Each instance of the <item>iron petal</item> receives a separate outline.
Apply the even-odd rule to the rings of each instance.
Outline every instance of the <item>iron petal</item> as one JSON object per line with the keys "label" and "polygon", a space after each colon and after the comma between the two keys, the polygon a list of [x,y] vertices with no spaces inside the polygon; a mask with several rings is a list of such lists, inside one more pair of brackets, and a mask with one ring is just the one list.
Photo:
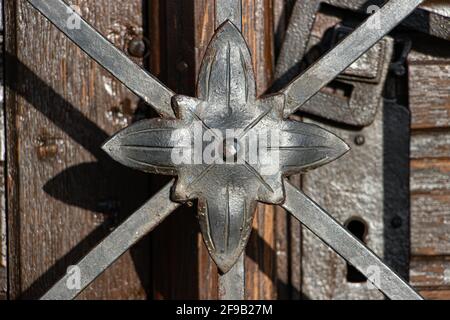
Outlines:
{"label": "iron petal", "polygon": [[341,157],[351,149],[343,140],[332,133],[314,124],[288,120],[283,122],[279,143],[280,162],[282,166],[281,170],[286,174],[291,174],[302,173],[319,167],[327,164]]}
{"label": "iron petal", "polygon": [[191,146],[190,131],[182,126],[181,122],[177,120],[150,119],[138,122],[124,129],[116,134],[103,145],[102,149],[114,159],[125,166],[146,172],[160,174],[173,175],[177,174],[176,164],[174,161],[174,154],[191,154]]}
{"label": "iron petal", "polygon": [[256,95],[255,82],[249,49],[242,35],[239,31],[230,21],[226,21],[216,32],[209,45],[204,57],[200,71],[197,92],[198,98],[206,101],[211,105],[216,107],[218,112],[225,112],[228,116],[235,108],[243,108],[247,103],[255,101]]}

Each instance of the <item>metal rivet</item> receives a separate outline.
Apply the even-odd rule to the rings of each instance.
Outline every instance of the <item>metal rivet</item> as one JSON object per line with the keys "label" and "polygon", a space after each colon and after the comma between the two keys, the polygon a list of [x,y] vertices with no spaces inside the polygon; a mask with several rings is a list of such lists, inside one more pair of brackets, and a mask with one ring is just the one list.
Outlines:
{"label": "metal rivet", "polygon": [[182,61],[177,64],[177,70],[180,72],[184,72],[188,70],[189,66],[185,61]]}
{"label": "metal rivet", "polygon": [[129,43],[128,46],[128,53],[132,56],[138,58],[144,58],[147,50],[147,46],[146,43],[143,38],[134,37]]}
{"label": "metal rivet", "polygon": [[392,218],[391,222],[391,226],[395,229],[397,229],[401,227],[403,223],[402,218],[398,216],[396,216]]}
{"label": "metal rivet", "polygon": [[355,144],[359,146],[364,145],[365,143],[365,137],[362,135],[357,135],[354,140]]}

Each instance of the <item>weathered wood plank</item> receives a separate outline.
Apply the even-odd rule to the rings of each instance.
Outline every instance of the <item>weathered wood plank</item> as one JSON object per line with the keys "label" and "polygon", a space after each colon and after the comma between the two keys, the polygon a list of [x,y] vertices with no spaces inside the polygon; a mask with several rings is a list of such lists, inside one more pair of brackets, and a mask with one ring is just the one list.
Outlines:
{"label": "weathered wood plank", "polygon": [[450,9],[446,0],[427,0],[420,6],[432,12],[435,12],[448,17],[450,16]]}
{"label": "weathered wood plank", "polygon": [[448,255],[450,254],[450,137],[448,128],[450,123],[450,99],[449,95],[450,79],[450,51],[447,43],[441,40],[427,38],[421,35],[414,43],[413,49],[408,58],[409,66],[409,98],[412,117],[411,156],[411,251],[413,258],[411,262],[410,275],[412,283],[420,289],[423,296],[428,299],[450,299],[448,287],[449,273]]}
{"label": "weathered wood plank", "polygon": [[289,214],[288,214],[278,206],[275,207],[275,234],[276,272],[276,284],[277,298],[280,300],[288,300],[291,296],[289,284],[290,256],[289,243],[288,239],[290,231],[289,224]]}
{"label": "weathered wood plank", "polygon": [[4,178],[5,176],[5,172],[4,168],[5,164],[3,160],[0,164],[0,227],[0,300],[6,299],[8,293],[7,270],[7,260],[8,256],[7,251],[7,239],[6,218],[5,195],[5,182]]}
{"label": "weathered wood plank", "polygon": [[274,216],[275,212],[273,206],[267,206],[260,204],[257,209],[254,221],[252,234],[246,252],[246,261],[245,265],[246,275],[246,299],[251,300],[267,300],[276,299],[277,289],[275,283],[276,270],[275,265],[276,261],[274,223]]}
{"label": "weathered wood plank", "polygon": [[[217,297],[209,288],[216,283],[217,272],[208,260],[204,261],[203,244],[199,239],[199,228],[195,216],[195,207],[190,208],[184,206],[173,214],[160,226],[152,233],[152,256],[153,294],[156,299],[211,299]],[[159,28],[152,31],[151,43],[156,43],[152,38],[159,37],[160,47],[153,47],[151,51],[159,51],[159,61],[152,61],[152,70],[159,70],[161,79],[173,90],[178,93],[195,95],[195,80],[198,61],[198,53],[196,49],[197,36],[196,29],[199,17],[195,15],[197,7],[202,1],[195,2],[186,0],[178,1],[170,0],[168,1],[152,1],[153,5],[149,17],[153,21],[151,25]],[[161,177],[153,177],[153,185],[163,184]]]}
{"label": "weathered wood plank", "polygon": [[7,233],[6,229],[5,184],[5,172],[4,168],[5,164],[5,135],[4,112],[4,71],[3,30],[3,1],[0,0],[0,48],[1,46],[0,53],[0,167],[1,165],[0,174],[0,300],[7,298]]}
{"label": "weathered wood plank", "polygon": [[411,193],[447,192],[450,190],[450,161],[443,159],[420,159],[411,161]]}
{"label": "weathered wood plank", "polygon": [[[254,231],[250,237],[245,265],[246,269],[246,299],[276,299],[277,291],[275,277],[276,279],[275,218],[274,206],[266,206],[260,205],[256,212],[253,227]],[[243,17],[242,32],[251,51],[256,81],[257,94],[261,95],[268,89],[271,84],[274,70],[274,42],[273,25],[274,21],[273,12],[272,1],[256,0],[248,0],[242,2],[242,9]]]}
{"label": "weathered wood plank", "polygon": [[434,258],[428,257],[420,257],[411,259],[411,271],[410,278],[411,284],[420,290],[426,289],[430,289],[435,290],[441,288],[450,289],[450,257],[438,257]]}
{"label": "weathered wood plank", "polygon": [[408,57],[409,69],[409,76],[410,106],[412,114],[412,129],[424,129],[445,128],[449,127],[450,121],[450,96],[448,93],[450,85],[450,49],[446,41],[435,39],[431,39],[422,35],[417,35],[417,38],[413,45],[413,49]]}
{"label": "weathered wood plank", "polygon": [[257,0],[247,0],[242,2],[242,11],[243,17],[242,32],[251,52],[254,68],[257,90],[257,94],[261,95],[268,89],[272,82],[274,69],[274,40],[273,27],[274,21],[272,3],[271,1]]}
{"label": "weathered wood plank", "polygon": [[[38,298],[65,273],[68,266],[74,264],[116,226],[148,198],[147,177],[116,164],[99,149],[107,137],[127,125],[137,116],[138,99],[70,42],[24,0],[6,2],[7,98],[8,169],[9,238],[11,298]],[[148,259],[149,247],[144,240],[118,261],[81,295],[81,299],[138,299],[147,297],[149,264]],[[93,1],[81,0],[72,2],[80,7],[82,16],[124,51],[131,37],[142,35],[142,2],[136,0],[121,2],[106,0]]]}
{"label": "weathered wood plank", "polygon": [[411,202],[411,251],[412,255],[450,255],[450,193],[442,194],[436,194],[427,193],[412,195]]}
{"label": "weathered wood plank", "polygon": [[421,290],[423,291],[419,291],[420,293],[425,299],[430,300],[450,300],[450,290]]}
{"label": "weathered wood plank", "polygon": [[408,56],[408,63],[411,65],[417,64],[419,65],[430,64],[434,65],[439,64],[448,65],[450,62],[450,50],[448,46],[448,41],[441,39],[429,37],[428,35],[416,33],[412,35],[414,39],[412,50]]}
{"label": "weathered wood plank", "polygon": [[417,131],[412,133],[411,140],[411,159],[437,158],[441,158],[450,159],[450,131],[445,130],[445,131],[440,130],[436,131]]}
{"label": "weathered wood plank", "polygon": [[429,62],[421,64],[419,62],[409,65],[410,107],[412,114],[412,129],[418,129],[450,127],[450,97],[449,93],[450,83],[450,64],[430,64]]}

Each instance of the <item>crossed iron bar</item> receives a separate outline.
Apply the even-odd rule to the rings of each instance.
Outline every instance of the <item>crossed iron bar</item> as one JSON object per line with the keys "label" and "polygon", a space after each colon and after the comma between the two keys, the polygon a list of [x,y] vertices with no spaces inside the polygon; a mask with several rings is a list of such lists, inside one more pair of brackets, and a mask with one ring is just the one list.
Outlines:
{"label": "crossed iron bar", "polygon": [[[276,94],[257,98],[250,52],[240,31],[242,25],[241,0],[216,0],[216,32],[206,52],[200,72],[196,98],[177,95],[132,61],[79,16],[81,29],[73,30],[67,26],[67,14],[77,14],[62,0],[27,0],[85,52],[158,112],[162,119],[143,120],[123,130],[110,139],[102,148],[115,159],[128,167],[159,174],[177,175],[179,179],[168,184],[117,228],[76,265],[81,269],[81,290],[71,290],[66,286],[68,274],[44,295],[42,299],[73,299],[134,244],[152,230],[185,201],[197,198],[200,226],[209,252],[221,271],[219,290],[222,299],[244,299],[244,251],[251,229],[256,201],[280,205],[342,257],[372,281],[369,269],[378,268],[380,277],[372,283],[390,299],[423,299],[418,293],[385,264],[376,255],[324,210],[287,180],[286,176],[315,168],[337,159],[350,149],[340,138],[317,126],[287,119],[416,9],[424,0],[390,0],[320,60]],[[241,134],[235,139],[219,141],[220,151],[225,161],[221,164],[176,164],[171,157],[173,150],[193,152],[193,145],[187,137],[194,139],[195,127],[199,122],[205,131],[224,132],[228,129],[239,129]],[[270,130],[278,132],[279,141],[269,143],[268,148],[276,151],[277,163],[270,174],[263,174],[262,163],[233,162],[244,138],[252,133],[259,134]]]}

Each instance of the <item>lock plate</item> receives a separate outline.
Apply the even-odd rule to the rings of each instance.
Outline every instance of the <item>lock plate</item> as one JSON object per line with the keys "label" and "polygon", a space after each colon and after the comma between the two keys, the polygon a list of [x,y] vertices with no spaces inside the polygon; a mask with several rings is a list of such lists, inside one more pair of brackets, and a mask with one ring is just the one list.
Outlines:
{"label": "lock plate", "polygon": [[[303,112],[341,123],[356,126],[366,126],[372,123],[379,107],[382,102],[382,93],[392,53],[392,39],[386,36],[385,43],[384,56],[369,54],[361,58],[346,71],[347,75],[339,78],[348,80],[353,88],[352,92],[347,99],[322,91],[302,106],[299,110]],[[294,6],[285,38],[277,63],[275,90],[279,89],[294,78],[302,71],[302,64],[313,41],[312,33],[316,19],[322,9],[331,7],[366,14],[372,14],[382,6],[385,1],[349,0],[298,0]],[[433,6],[423,5],[402,22],[402,26],[420,32],[444,39],[450,40],[450,26],[448,22],[449,12]],[[378,81],[371,86],[367,83],[362,82],[358,75],[355,79],[351,75],[356,67],[365,65],[364,69],[372,69],[373,64],[378,64],[382,72]]]}
{"label": "lock plate", "polygon": [[[382,94],[392,57],[394,42],[391,37],[385,37],[362,56],[337,77],[328,90],[322,90],[303,105],[299,110],[305,113],[340,123],[360,127],[369,125],[374,121],[377,112],[382,102]],[[321,56],[326,53],[354,30],[352,27],[345,26],[340,23],[336,23],[338,18],[319,13],[320,5],[328,1],[319,2],[313,1],[302,4],[302,12],[298,14],[295,8],[287,32],[286,39],[281,50],[276,72],[277,76],[275,87],[281,86],[290,80]],[[321,30],[315,30],[315,20],[320,14]],[[309,23],[309,29],[304,27],[297,29],[299,20]],[[335,94],[336,89],[344,88],[342,94]],[[323,27],[323,20],[328,20],[327,28]],[[308,16],[304,11],[312,13]]]}
{"label": "lock plate", "polygon": [[[383,100],[382,94],[389,69],[393,52],[393,39],[389,37],[385,37],[342,73],[336,79],[331,85],[338,87],[343,86],[348,93],[339,95],[323,90],[305,104],[301,110],[306,113],[341,123],[356,126],[368,126],[374,121],[377,112]],[[344,37],[351,33],[354,29],[347,27],[338,25],[331,29],[332,34],[330,43],[321,43],[318,37],[312,36],[308,47],[308,51],[314,48],[324,54],[339,42],[343,36]]]}

